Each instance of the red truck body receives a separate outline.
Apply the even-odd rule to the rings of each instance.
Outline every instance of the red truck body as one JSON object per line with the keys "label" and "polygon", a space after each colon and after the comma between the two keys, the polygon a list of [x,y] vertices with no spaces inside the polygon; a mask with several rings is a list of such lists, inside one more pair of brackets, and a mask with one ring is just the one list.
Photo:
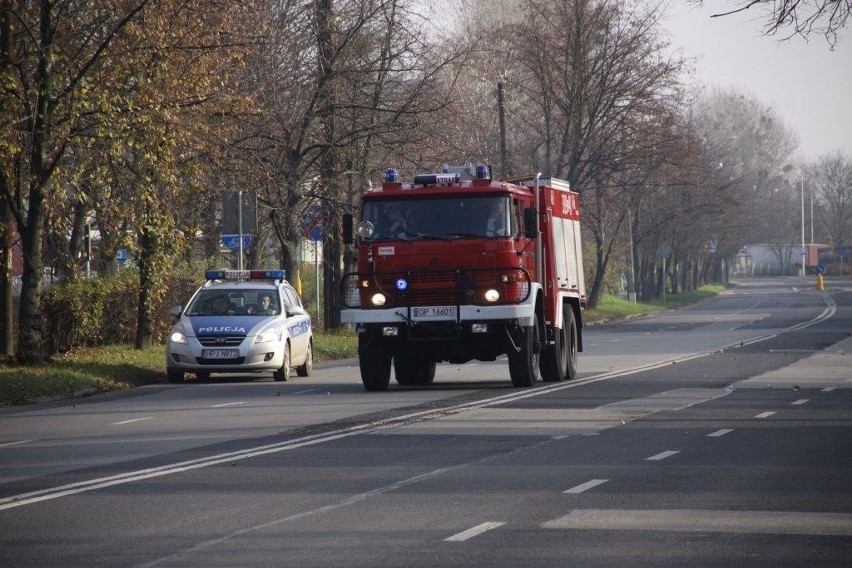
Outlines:
{"label": "red truck body", "polygon": [[433,382],[436,362],[463,363],[472,360],[493,360],[506,353],[512,382],[517,386],[530,386],[540,378],[556,382],[577,376],[577,352],[582,350],[582,317],[586,304],[580,231],[579,198],[563,180],[531,178],[508,181],[491,180],[489,171],[480,165],[474,178],[470,167],[415,177],[414,183],[403,184],[391,173],[381,188],[364,194],[357,238],[358,271],[344,275],[341,288],[342,322],[357,324],[361,376],[367,390],[385,390],[389,384],[391,366],[399,385],[421,385]]}

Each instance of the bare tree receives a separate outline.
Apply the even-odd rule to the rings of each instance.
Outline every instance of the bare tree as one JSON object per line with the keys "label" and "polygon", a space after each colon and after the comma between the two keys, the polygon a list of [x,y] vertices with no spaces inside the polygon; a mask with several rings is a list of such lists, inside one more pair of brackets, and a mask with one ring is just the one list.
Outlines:
{"label": "bare tree", "polygon": [[[730,8],[714,12],[711,17],[722,17],[751,10],[753,8],[764,11],[764,33],[768,35],[787,33],[786,38],[797,35],[807,38],[812,34],[822,34],[833,49],[839,40],[839,35],[846,25],[852,13],[852,0],[815,0],[811,1],[793,0],[729,0]],[[704,4],[704,0],[689,0],[694,3]]]}
{"label": "bare tree", "polygon": [[831,245],[835,248],[852,246],[852,159],[838,152],[821,156],[810,170],[809,177],[812,189],[815,193],[820,205],[820,223],[827,235]]}

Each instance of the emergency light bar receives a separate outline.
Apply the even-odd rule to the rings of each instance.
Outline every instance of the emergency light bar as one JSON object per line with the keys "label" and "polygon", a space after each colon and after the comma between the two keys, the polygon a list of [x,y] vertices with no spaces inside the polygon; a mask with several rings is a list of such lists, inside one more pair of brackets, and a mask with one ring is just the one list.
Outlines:
{"label": "emergency light bar", "polygon": [[210,269],[205,271],[205,278],[208,280],[284,280],[286,275],[284,270],[242,270],[220,269]]}

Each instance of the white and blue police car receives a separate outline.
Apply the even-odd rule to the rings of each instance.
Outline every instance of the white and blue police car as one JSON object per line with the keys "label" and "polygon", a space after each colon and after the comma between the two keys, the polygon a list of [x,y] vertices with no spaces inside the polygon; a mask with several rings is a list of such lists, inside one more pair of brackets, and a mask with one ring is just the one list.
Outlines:
{"label": "white and blue police car", "polygon": [[311,320],[294,288],[286,281],[284,270],[232,270],[218,269],[205,271],[206,282],[193,295],[186,307],[175,306],[168,312],[179,319],[170,331],[167,349],[167,377],[170,382],[182,382],[186,373],[191,373],[202,379],[208,378],[211,373],[237,373],[272,372],[276,381],[286,381],[293,366],[300,377],[310,376],[313,365],[313,348]]}

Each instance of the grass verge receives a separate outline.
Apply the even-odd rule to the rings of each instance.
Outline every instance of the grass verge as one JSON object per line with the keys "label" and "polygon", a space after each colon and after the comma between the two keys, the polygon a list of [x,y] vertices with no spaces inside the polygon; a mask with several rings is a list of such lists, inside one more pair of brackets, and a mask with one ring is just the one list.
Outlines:
{"label": "grass verge", "polygon": [[[94,348],[86,348],[53,358],[50,362],[37,366],[19,366],[0,363],[0,406],[30,404],[41,400],[72,398],[148,384],[165,382],[165,348],[161,346],[145,350],[137,350],[127,345],[113,345]],[[612,321],[642,315],[650,312],[681,307],[720,293],[726,289],[724,285],[709,285],[692,292],[668,296],[666,301],[647,304],[635,304],[613,296],[604,296],[597,309],[585,311],[584,317],[586,322]],[[357,338],[353,332],[321,332],[315,334],[315,362],[319,362],[357,356]]]}

